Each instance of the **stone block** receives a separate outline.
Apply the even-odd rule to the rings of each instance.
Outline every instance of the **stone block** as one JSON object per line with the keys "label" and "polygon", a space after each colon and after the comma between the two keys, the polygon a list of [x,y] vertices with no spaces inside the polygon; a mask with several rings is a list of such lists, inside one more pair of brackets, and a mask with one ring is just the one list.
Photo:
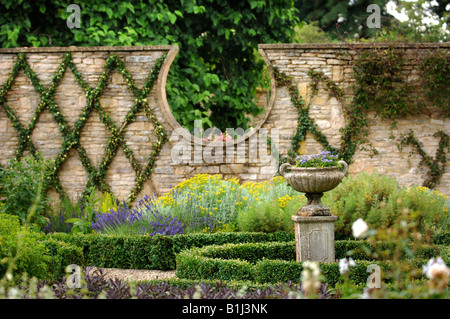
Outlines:
{"label": "stone block", "polygon": [[291,217],[293,218],[295,229],[296,251],[296,260],[300,262],[306,261],[329,262],[335,262],[334,222],[339,218],[335,216],[298,216],[296,215]]}
{"label": "stone block", "polygon": [[199,166],[201,167],[197,167],[195,171],[196,174],[218,174],[220,171],[219,166]]}

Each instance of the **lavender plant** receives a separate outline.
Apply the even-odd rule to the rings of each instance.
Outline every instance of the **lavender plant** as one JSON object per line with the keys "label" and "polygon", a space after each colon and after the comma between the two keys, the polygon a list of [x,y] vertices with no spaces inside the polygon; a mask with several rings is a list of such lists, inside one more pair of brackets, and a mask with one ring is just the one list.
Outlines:
{"label": "lavender plant", "polygon": [[170,235],[181,234],[185,231],[182,223],[176,216],[172,218],[171,216],[163,216],[160,212],[151,210],[151,212],[155,220],[148,223],[148,229],[144,226],[140,229],[139,233],[144,232],[142,233],[148,232],[150,236],[158,234],[165,235]]}
{"label": "lavender plant", "polygon": [[147,195],[140,200],[133,209],[125,205],[119,206],[115,209],[111,209],[108,213],[96,212],[95,217],[95,222],[92,222],[91,227],[97,232],[109,234],[123,234],[127,235],[148,234],[152,236],[156,234],[172,235],[179,234],[184,232],[184,226],[177,216],[167,215],[161,214],[156,208],[150,196]]}

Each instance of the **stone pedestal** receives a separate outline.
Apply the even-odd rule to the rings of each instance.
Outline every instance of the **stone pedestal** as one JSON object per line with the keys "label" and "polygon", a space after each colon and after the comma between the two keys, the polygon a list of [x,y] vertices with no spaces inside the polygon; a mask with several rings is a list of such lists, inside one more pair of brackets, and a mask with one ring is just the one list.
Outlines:
{"label": "stone pedestal", "polygon": [[334,222],[339,218],[335,216],[300,216],[296,215],[292,217],[295,227],[296,253],[296,260],[301,262],[304,261],[335,262]]}

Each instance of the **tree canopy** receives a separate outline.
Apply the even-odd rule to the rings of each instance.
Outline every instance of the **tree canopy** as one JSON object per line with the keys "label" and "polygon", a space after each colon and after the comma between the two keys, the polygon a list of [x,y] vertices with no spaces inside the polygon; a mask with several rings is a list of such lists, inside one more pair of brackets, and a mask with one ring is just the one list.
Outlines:
{"label": "tree canopy", "polygon": [[255,115],[262,111],[255,103],[255,89],[265,83],[262,74],[264,64],[261,58],[254,58],[258,43],[290,42],[294,27],[298,22],[295,8],[291,0],[264,1],[184,0],[115,1],[111,0],[97,1],[93,0],[83,1],[80,5],[80,28],[69,28],[65,23],[73,12],[67,8],[70,2],[59,0],[52,1],[38,0],[33,1],[13,0],[0,0],[0,42],[2,47],[39,46],[114,46],[178,44],[180,48],[179,53],[170,70],[166,88],[169,104],[175,117],[182,126],[192,129],[194,119],[202,119],[206,126],[216,126],[222,129],[229,127],[247,127],[249,113]]}
{"label": "tree canopy", "polygon": [[[390,0],[350,0],[346,1],[334,0],[295,0],[295,6],[298,10],[298,16],[301,21],[312,22],[317,21],[319,27],[329,34],[330,38],[337,38],[339,32],[346,33],[353,37],[356,33],[360,37],[365,38],[374,36],[378,30],[374,28],[368,28],[366,24],[367,19],[373,12],[367,10],[368,6],[372,4],[376,4],[380,7],[381,15],[381,24],[388,27],[394,17],[386,12],[386,5]],[[339,31],[335,27],[339,25]]]}

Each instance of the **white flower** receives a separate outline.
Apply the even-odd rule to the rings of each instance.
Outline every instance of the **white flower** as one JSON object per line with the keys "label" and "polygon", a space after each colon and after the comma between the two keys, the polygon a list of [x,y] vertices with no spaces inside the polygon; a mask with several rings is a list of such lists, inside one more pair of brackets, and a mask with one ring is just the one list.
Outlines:
{"label": "white flower", "polygon": [[347,258],[340,259],[339,262],[339,271],[341,275],[343,275],[348,272],[350,267],[352,267],[356,266],[356,264],[352,258],[350,257],[348,261]]}
{"label": "white flower", "polygon": [[370,289],[368,288],[364,288],[363,293],[360,298],[361,299],[372,299],[371,292],[370,294]]}
{"label": "white flower", "polygon": [[352,227],[353,236],[356,238],[360,238],[365,236],[369,228],[368,224],[361,218],[360,218],[354,222],[352,226]]}
{"label": "white flower", "polygon": [[319,277],[321,272],[320,269],[319,265],[317,262],[311,261],[306,261],[304,262],[303,263],[303,268],[306,269],[304,270],[309,269],[310,273],[311,276],[315,278]]}
{"label": "white flower", "polygon": [[320,276],[321,272],[318,263],[310,261],[303,262],[302,279],[302,291],[307,297],[311,294],[315,294],[320,287],[321,283],[320,280]]}
{"label": "white flower", "polygon": [[448,278],[450,271],[449,269],[441,257],[437,257],[439,258],[433,258],[428,261],[427,265],[423,265],[423,274],[425,274],[429,279],[433,279],[437,277],[441,277]]}

